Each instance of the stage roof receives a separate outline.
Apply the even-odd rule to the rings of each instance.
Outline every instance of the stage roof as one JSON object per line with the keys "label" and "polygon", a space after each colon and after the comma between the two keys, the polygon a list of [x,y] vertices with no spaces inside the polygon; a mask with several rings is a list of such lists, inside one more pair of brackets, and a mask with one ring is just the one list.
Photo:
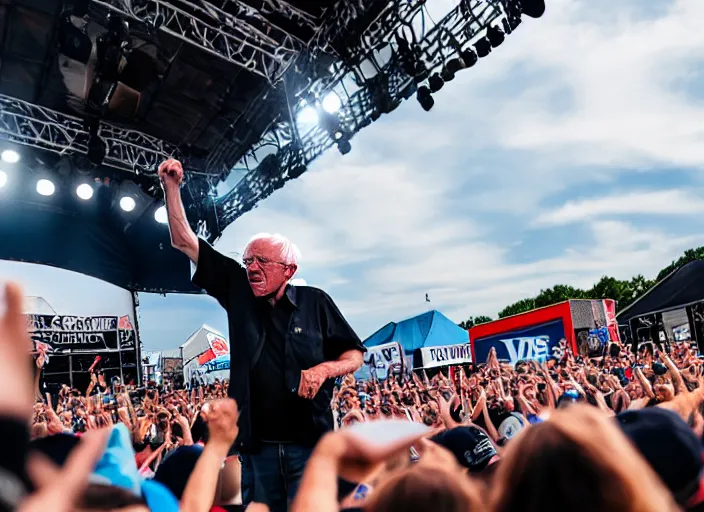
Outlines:
{"label": "stage roof", "polygon": [[704,260],[699,260],[691,262],[680,267],[655,285],[639,299],[623,310],[617,316],[619,323],[626,323],[632,319],[649,315],[673,310],[704,301]]}
{"label": "stage roof", "polygon": [[[1,55],[0,78],[0,151],[13,150],[20,158],[0,162],[0,258],[46,264],[78,271],[135,291],[192,292],[187,260],[170,247],[167,230],[154,219],[164,200],[156,175],[157,165],[169,156],[183,160],[187,176],[182,193],[190,226],[210,242],[217,240],[224,228],[288,181],[299,177],[316,157],[333,146],[347,154],[353,135],[415,94],[423,109],[432,109],[432,96],[460,70],[474,66],[520,24],[522,15],[540,16],[544,0],[464,0],[435,24],[428,16],[424,0],[339,0],[331,3],[288,0],[14,0],[0,4]],[[50,179],[56,192],[49,196],[38,195],[37,181]],[[93,191],[91,200],[78,199],[78,184]],[[131,212],[119,208],[126,196],[131,202]]]}

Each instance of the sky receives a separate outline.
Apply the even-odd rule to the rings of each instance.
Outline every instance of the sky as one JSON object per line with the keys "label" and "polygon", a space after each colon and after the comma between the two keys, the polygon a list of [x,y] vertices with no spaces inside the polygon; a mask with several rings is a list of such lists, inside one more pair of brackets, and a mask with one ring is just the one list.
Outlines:
{"label": "sky", "polygon": [[[327,290],[362,339],[390,321],[398,321],[433,308],[457,322],[476,315],[495,316],[504,306],[559,283],[587,288],[603,275],[625,279],[639,273],[651,278],[688,248],[704,244],[704,34],[699,25],[704,16],[704,1],[695,0],[548,0],[546,14],[539,20],[528,19],[497,49],[471,69],[461,71],[435,95],[435,107],[426,114],[413,98],[354,137],[348,156],[332,150],[311,165],[310,170],[229,226],[215,247],[226,253],[241,252],[251,236],[260,232],[282,233],[294,241],[303,253],[300,275],[311,285]],[[208,297],[156,296],[141,294],[140,325],[145,346],[150,349],[175,348],[204,322],[226,333],[226,314]],[[428,0],[438,18],[457,2]]]}

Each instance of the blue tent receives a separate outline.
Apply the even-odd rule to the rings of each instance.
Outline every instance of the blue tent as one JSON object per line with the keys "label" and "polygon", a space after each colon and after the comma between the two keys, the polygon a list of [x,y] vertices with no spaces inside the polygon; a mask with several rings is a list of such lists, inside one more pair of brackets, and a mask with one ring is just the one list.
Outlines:
{"label": "blue tent", "polygon": [[406,356],[413,356],[420,348],[464,344],[469,343],[469,333],[457,325],[437,310],[433,310],[418,316],[398,322],[392,322],[383,327],[364,341],[365,346],[372,347],[391,342],[399,342],[403,348]]}

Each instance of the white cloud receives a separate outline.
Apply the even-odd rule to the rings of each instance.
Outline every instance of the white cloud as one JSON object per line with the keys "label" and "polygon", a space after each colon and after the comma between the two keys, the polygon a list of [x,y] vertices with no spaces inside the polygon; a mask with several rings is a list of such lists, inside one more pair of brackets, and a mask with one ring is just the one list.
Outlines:
{"label": "white cloud", "polygon": [[[646,213],[663,216],[702,206],[693,192],[671,187],[659,192],[653,179],[667,166],[704,167],[703,105],[672,89],[672,78],[682,76],[697,59],[704,58],[704,33],[691,28],[704,5],[696,0],[647,4],[653,11],[645,14],[645,2],[568,0],[549,3],[545,18],[527,21],[492,55],[448,84],[436,95],[435,108],[427,114],[412,100],[354,137],[352,154],[342,157],[333,150],[314,164],[311,170],[227,228],[219,247],[237,251],[253,232],[274,230],[290,236],[303,251],[302,275],[309,283],[329,290],[361,335],[369,335],[384,323],[426,311],[429,306],[441,309],[458,321],[475,314],[493,314],[512,302],[560,282],[587,287],[604,274],[626,279],[638,273],[652,276],[686,249],[704,241],[695,222],[679,236],[640,220],[616,221],[623,215]],[[589,204],[565,200],[579,186],[606,186],[633,170],[643,171],[637,190],[618,199],[598,196]],[[545,227],[580,221],[585,228],[556,243],[548,230],[529,230],[536,216]],[[546,197],[563,207],[550,211],[543,206]]]}
{"label": "white cloud", "polygon": [[674,189],[674,190],[639,191],[618,195],[598,197],[576,201],[569,201],[559,208],[541,213],[535,220],[534,225],[563,225],[595,218],[629,215],[652,215],[675,216],[697,215],[704,212],[704,197],[692,191]]}

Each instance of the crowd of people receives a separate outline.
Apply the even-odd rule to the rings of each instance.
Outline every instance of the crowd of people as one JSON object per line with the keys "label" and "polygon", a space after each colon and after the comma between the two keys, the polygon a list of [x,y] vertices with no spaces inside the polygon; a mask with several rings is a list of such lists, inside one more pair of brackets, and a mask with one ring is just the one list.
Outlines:
{"label": "crowd of people", "polygon": [[[379,511],[412,510],[469,511],[556,510],[644,511],[697,510],[704,498],[700,484],[704,463],[703,436],[704,364],[690,343],[673,343],[667,353],[651,343],[641,344],[639,351],[611,342],[599,358],[579,358],[567,349],[543,362],[524,360],[513,365],[499,361],[492,350],[485,365],[441,369],[431,377],[424,371],[392,376],[383,381],[357,382],[352,374],[337,379],[332,402],[337,427],[316,444],[291,507],[294,511],[359,510]],[[36,380],[26,373],[27,403],[34,394],[34,407],[14,407],[15,420],[30,419],[30,442],[24,444],[16,475],[30,493],[13,503],[5,494],[4,503],[26,509],[67,478],[77,463],[85,466],[81,481],[73,484],[75,492],[61,497],[70,510],[244,510],[257,482],[244,481],[242,466],[248,460],[229,453],[238,433],[236,403],[228,397],[228,381],[190,389],[108,387],[98,370],[86,391],[65,387],[55,396],[36,397]],[[4,354],[25,355],[15,347],[27,341],[25,332],[8,333],[8,311],[0,338]],[[38,476],[36,467],[56,476],[56,481]],[[43,365],[42,355],[35,358],[36,371]],[[364,431],[378,424],[383,430]]]}
{"label": "crowd of people", "polygon": [[180,195],[184,169],[178,161],[168,160],[158,168],[166,200],[172,245],[190,259],[195,268],[193,283],[215,298],[227,313],[231,355],[230,380],[184,389],[148,385],[143,388],[108,381],[93,367],[90,385],[84,390],[63,387],[53,395],[38,396],[39,373],[46,361],[41,351],[34,361],[19,286],[7,285],[0,331],[0,430],[5,446],[0,456],[0,510],[40,511],[89,510],[151,511],[267,510],[271,512],[394,511],[581,512],[662,512],[703,509],[704,367],[696,349],[684,342],[666,346],[643,342],[636,348],[606,339],[597,354],[575,354],[563,341],[546,361],[503,362],[491,351],[486,362],[465,367],[395,374],[382,381],[357,382],[353,376],[362,365],[365,348],[330,296],[318,288],[291,285],[301,253],[281,235],[258,234],[246,245],[241,263],[220,254],[191,230]]}

